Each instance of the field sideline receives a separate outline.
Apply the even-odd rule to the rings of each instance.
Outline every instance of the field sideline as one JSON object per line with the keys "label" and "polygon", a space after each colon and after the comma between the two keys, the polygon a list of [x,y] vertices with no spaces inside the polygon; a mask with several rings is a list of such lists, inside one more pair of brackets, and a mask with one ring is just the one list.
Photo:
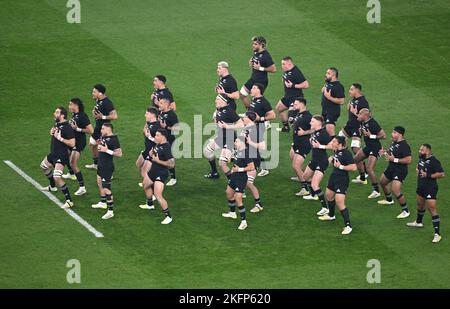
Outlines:
{"label": "field sideline", "polygon": [[[416,0],[382,1],[382,24],[368,25],[366,2],[357,0],[324,1],[270,0],[252,17],[254,1],[144,1],[82,1],[81,24],[67,24],[65,1],[3,0],[0,15],[0,142],[0,288],[450,288],[450,216],[449,177],[440,180],[438,202],[443,240],[437,245],[431,243],[433,231],[429,212],[424,218],[425,229],[409,230],[404,223],[414,220],[417,152],[420,143],[429,142],[448,175],[450,171],[448,145],[450,107],[449,81],[450,77],[450,3],[444,0],[424,1]],[[403,190],[413,215],[405,221],[394,218],[400,211],[399,205],[383,207],[367,199],[371,186],[349,186],[348,203],[354,230],[347,238],[340,235],[343,220],[338,214],[336,222],[321,222],[315,218],[320,203],[300,199],[294,195],[299,186],[288,179],[293,175],[288,155],[292,135],[280,135],[280,165],[266,177],[256,179],[265,207],[262,214],[248,214],[249,228],[244,232],[237,231],[237,224],[223,219],[220,214],[227,209],[224,176],[216,182],[202,179],[209,167],[206,159],[177,159],[177,185],[164,191],[175,220],[170,226],[161,226],[162,210],[147,212],[136,207],[145,201],[134,162],[143,146],[142,129],[154,74],[165,74],[168,78],[168,86],[174,94],[179,120],[192,125],[195,115],[202,115],[204,123],[212,118],[217,61],[226,60],[240,87],[249,77],[247,62],[251,54],[250,37],[264,34],[279,71],[271,76],[266,95],[273,107],[282,95],[280,59],[291,55],[311,84],[305,94],[311,112],[320,112],[320,93],[326,68],[333,65],[339,68],[341,81],[347,91],[352,81],[360,83],[378,121],[389,135],[395,125],[405,125],[407,139],[413,149],[413,161]],[[98,239],[50,201],[2,161],[10,160],[39,183],[47,183],[39,168],[42,158],[48,153],[53,111],[58,104],[67,105],[70,98],[80,96],[90,112],[93,105],[90,93],[95,83],[103,83],[120,116],[114,124],[125,156],[115,159],[116,169],[113,187],[116,217],[106,222],[101,219],[103,212],[89,208],[98,198],[94,171],[83,169],[89,194],[74,198],[74,211],[106,237]],[[66,280],[66,262],[77,258],[81,263],[81,283],[69,285]],[[366,262],[377,258],[381,263],[381,284],[368,284]],[[336,128],[341,129],[348,117],[343,110]],[[82,165],[92,162],[87,148],[81,159]],[[380,160],[377,166],[378,175],[385,169],[386,162]],[[77,188],[76,182],[68,182],[71,193]],[[248,210],[253,203],[249,195],[245,204]],[[59,192],[55,195],[62,201],[63,195]]]}

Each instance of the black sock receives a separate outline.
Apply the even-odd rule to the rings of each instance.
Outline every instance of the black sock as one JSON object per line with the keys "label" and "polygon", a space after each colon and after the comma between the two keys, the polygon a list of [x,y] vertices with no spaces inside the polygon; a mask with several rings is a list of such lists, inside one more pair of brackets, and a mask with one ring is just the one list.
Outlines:
{"label": "black sock", "polygon": [[96,166],[98,163],[98,157],[93,157],[93,162]]}
{"label": "black sock", "polygon": [[409,212],[409,210],[407,206],[407,203],[403,203],[405,204],[400,204],[402,210],[406,212]]}
{"label": "black sock", "polygon": [[239,206],[238,207],[238,208],[242,222],[244,220],[246,220],[246,213],[245,206],[243,205]]}
{"label": "black sock", "polygon": [[254,199],[255,201],[255,205],[257,205],[261,207],[263,207],[262,203],[260,198],[256,198]]}
{"label": "black sock", "polygon": [[366,179],[364,170],[361,174],[360,172],[360,179],[361,181],[365,181]]}
{"label": "black sock", "polygon": [[311,181],[307,181],[306,183],[307,189],[311,194],[312,195],[314,196],[314,192],[311,187]]}
{"label": "black sock", "polygon": [[107,202],[107,198],[106,195],[102,195],[100,200],[102,203],[106,203]]}
{"label": "black sock", "polygon": [[225,174],[228,179],[232,178],[231,177],[231,170],[230,170],[225,173]]}
{"label": "black sock", "polygon": [[79,173],[75,173],[75,175],[78,181],[80,187],[84,187],[84,182],[83,177],[81,171],[77,172]]}
{"label": "black sock", "polygon": [[379,193],[379,188],[378,183],[373,183],[372,186],[373,191],[375,191]]}
{"label": "black sock", "polygon": [[51,186],[53,189],[56,185],[55,181],[53,177],[53,172],[51,171],[47,174],[46,175],[47,179],[48,178],[50,186]]}
{"label": "black sock", "polygon": [[340,211],[342,216],[343,216],[344,221],[345,225],[351,227],[349,212],[347,208],[344,208],[344,209]]}
{"label": "black sock", "polygon": [[329,212],[328,214],[330,217],[334,217],[335,215],[335,200],[331,200],[333,201],[327,201]]}
{"label": "black sock", "polygon": [[169,170],[171,178],[172,179],[176,179],[176,177],[175,168],[173,168],[169,169]]}
{"label": "black sock", "polygon": [[288,121],[283,121],[282,124],[283,122],[283,127],[288,128],[289,128],[289,126]]}
{"label": "black sock", "polygon": [[437,216],[432,216],[432,221],[434,229],[435,234],[441,235],[440,234],[440,219],[439,215],[435,215]]}
{"label": "black sock", "polygon": [[319,199],[321,203],[323,208],[329,208],[327,207],[327,203],[325,197],[325,196],[322,190],[319,188],[318,190],[314,191],[314,195],[316,195]]}
{"label": "black sock", "polygon": [[109,211],[113,211],[113,198],[111,194],[108,195],[107,193],[106,198],[108,209]]}
{"label": "black sock", "polygon": [[421,223],[423,222],[423,218],[425,213],[425,210],[418,210],[417,215],[416,223],[417,221],[417,223]]}
{"label": "black sock", "polygon": [[308,187],[307,182],[303,181],[301,183],[301,188],[307,190],[308,190]]}
{"label": "black sock", "polygon": [[363,160],[363,163],[364,173],[367,174],[367,169],[366,164]]}
{"label": "black sock", "polygon": [[171,215],[169,209],[170,208],[167,208],[163,210],[165,217],[170,217],[171,219]]}
{"label": "black sock", "polygon": [[60,188],[64,195],[67,201],[68,200],[72,200],[71,197],[70,193],[66,184],[65,184]]}
{"label": "black sock", "polygon": [[72,166],[71,168],[69,165],[68,170],[70,174],[70,175],[74,175],[75,174],[72,168]]}
{"label": "black sock", "polygon": [[390,202],[393,200],[392,193],[387,193],[389,194],[385,194],[386,198],[387,201]]}
{"label": "black sock", "polygon": [[236,210],[236,204],[235,200],[228,200],[228,204],[230,211],[231,212],[235,212]]}
{"label": "black sock", "polygon": [[147,205],[149,206],[153,206],[153,198],[151,197],[149,198],[147,198]]}
{"label": "black sock", "polygon": [[211,174],[217,174],[217,172],[216,161],[214,160],[210,160],[212,161],[208,161],[211,167]]}

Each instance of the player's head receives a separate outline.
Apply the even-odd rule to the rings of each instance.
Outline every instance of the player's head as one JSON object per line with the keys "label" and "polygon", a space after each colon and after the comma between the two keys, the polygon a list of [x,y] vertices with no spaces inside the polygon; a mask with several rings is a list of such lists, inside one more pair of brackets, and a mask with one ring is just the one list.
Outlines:
{"label": "player's head", "polygon": [[217,65],[217,72],[218,76],[223,77],[228,75],[229,73],[229,65],[228,63],[224,61],[219,61]]}
{"label": "player's head", "polygon": [[333,150],[340,150],[345,148],[346,146],[346,138],[343,136],[335,136],[332,141],[332,146]]}
{"label": "player's head", "polygon": [[349,95],[354,98],[360,96],[362,91],[362,85],[358,83],[354,83],[350,86],[349,91]]}
{"label": "player's head", "polygon": [[322,128],[324,123],[324,118],[320,115],[314,115],[311,119],[310,123],[311,127],[311,129],[316,130],[316,131]]}
{"label": "player's head", "polygon": [[156,75],[153,80],[153,84],[154,88],[159,89],[164,88],[167,80],[165,76],[163,75]]}
{"label": "player's head", "polygon": [[262,95],[264,91],[264,85],[259,83],[256,83],[252,86],[251,91],[251,96],[256,97],[258,97]]}
{"label": "player's head", "polygon": [[226,106],[227,106],[227,99],[223,96],[220,94],[216,96],[215,103],[216,108],[222,108]]}
{"label": "player's head", "polygon": [[148,107],[146,111],[145,116],[147,122],[152,122],[156,121],[158,114],[158,113],[157,109],[153,107]]}
{"label": "player's head", "polygon": [[306,106],[307,102],[305,98],[301,97],[296,97],[294,101],[292,107],[293,105],[294,110],[299,111],[301,111],[306,110]]}
{"label": "player's head", "polygon": [[155,135],[155,139],[157,143],[157,144],[161,144],[165,143],[168,139],[168,135],[169,135],[167,130],[163,128],[159,128],[156,133]]}
{"label": "player's head", "polygon": [[68,113],[66,109],[62,106],[58,106],[54,112],[54,120],[57,122],[63,122],[68,119],[67,118]]}
{"label": "player's head", "polygon": [[104,136],[108,136],[113,134],[113,125],[110,123],[104,123],[101,128],[101,135]]}
{"label": "player's head", "polygon": [[239,136],[235,139],[235,143],[234,143],[236,151],[237,150],[241,150],[245,149],[246,146],[245,141],[245,137],[241,136]]}
{"label": "player's head", "polygon": [[364,108],[360,110],[357,116],[358,121],[361,122],[365,122],[371,118],[370,110],[366,108]]}
{"label": "player's head", "polygon": [[395,141],[395,142],[403,139],[405,132],[405,128],[401,126],[395,126],[393,130],[391,136],[393,141]]}
{"label": "player's head", "polygon": [[106,93],[106,87],[104,85],[100,84],[95,84],[92,91],[92,95],[93,99],[100,99],[104,97]]}
{"label": "player's head", "polygon": [[255,112],[253,111],[247,111],[244,116],[243,119],[244,124],[247,125],[251,124],[255,121],[257,116]]}
{"label": "player's head", "polygon": [[293,59],[289,56],[287,56],[283,58],[282,59],[281,61],[282,69],[284,72],[291,70],[294,66]]}
{"label": "player's head", "polygon": [[337,68],[333,67],[331,67],[327,69],[325,79],[326,82],[331,82],[337,80],[338,76],[339,73]]}
{"label": "player's head", "polygon": [[252,45],[253,51],[258,52],[259,52],[265,49],[267,44],[266,40],[264,37],[260,36],[255,36],[253,37],[252,38]]}
{"label": "player's head", "polygon": [[161,98],[158,102],[158,106],[160,111],[166,111],[170,109],[170,102],[169,100],[165,98]]}
{"label": "player's head", "polygon": [[432,149],[430,144],[425,143],[421,145],[419,149],[419,157],[424,159],[429,157],[432,153]]}
{"label": "player's head", "polygon": [[73,113],[82,112],[84,112],[84,105],[80,98],[72,98],[69,103],[69,111]]}

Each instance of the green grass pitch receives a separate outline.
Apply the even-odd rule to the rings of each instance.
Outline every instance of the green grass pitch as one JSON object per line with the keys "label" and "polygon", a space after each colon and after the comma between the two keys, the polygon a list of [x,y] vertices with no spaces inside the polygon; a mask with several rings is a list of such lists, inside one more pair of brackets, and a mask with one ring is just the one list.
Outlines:
{"label": "green grass pitch", "polygon": [[[305,95],[313,112],[320,112],[320,92],[326,68],[333,65],[340,69],[340,79],[347,90],[351,82],[360,82],[378,120],[388,134],[397,123],[407,127],[406,137],[413,149],[414,160],[403,191],[415,216],[415,166],[419,144],[428,141],[449,174],[450,38],[450,3],[446,0],[423,1],[417,0],[382,1],[380,25],[366,23],[366,0],[323,1],[272,0],[268,1],[143,1],[81,0],[81,24],[67,24],[66,1],[3,0],[0,4],[0,160],[11,160],[37,181],[47,184],[38,165],[49,149],[49,131],[54,108],[75,96],[82,97],[90,110],[93,104],[90,93],[94,83],[103,82],[119,113],[115,126],[125,156],[115,160],[117,168],[113,185],[117,217],[106,222],[100,219],[103,212],[91,209],[90,204],[98,200],[94,171],[83,169],[89,194],[74,199],[76,212],[104,234],[105,238],[97,239],[2,162],[0,168],[0,287],[5,288],[406,288],[450,288],[450,205],[448,177],[440,181],[439,208],[443,241],[437,245],[431,243],[433,232],[430,215],[426,213],[424,230],[410,230],[405,225],[405,221],[396,219],[400,206],[382,207],[367,199],[371,187],[351,185],[347,201],[354,229],[349,237],[340,236],[341,216],[333,223],[317,221],[318,203],[302,200],[294,195],[297,185],[289,180],[292,175],[289,158],[290,135],[280,135],[280,166],[268,176],[255,180],[266,208],[262,214],[248,214],[249,229],[239,232],[236,223],[223,219],[220,214],[227,209],[224,177],[215,182],[202,179],[208,168],[206,159],[181,159],[177,161],[178,185],[165,191],[175,221],[169,226],[161,226],[162,213],[159,208],[150,213],[136,207],[144,200],[134,162],[143,145],[141,132],[154,74],[165,74],[176,101],[180,120],[192,125],[195,114],[209,120],[213,111],[213,88],[217,80],[215,70],[218,60],[228,61],[240,87],[249,76],[247,62],[251,54],[250,37],[264,34],[279,71],[271,76],[266,96],[274,107],[282,93],[280,59],[290,54],[311,82]],[[81,263],[81,283],[68,285],[66,261],[77,258]],[[381,284],[368,284],[366,262],[377,258],[381,264]],[[91,163],[90,153],[85,151],[80,164]],[[347,119],[344,111],[337,126],[341,128]],[[387,164],[380,160],[377,170],[379,175]],[[69,182],[71,192],[76,188],[75,182]],[[252,198],[247,198],[246,205],[251,206]]]}

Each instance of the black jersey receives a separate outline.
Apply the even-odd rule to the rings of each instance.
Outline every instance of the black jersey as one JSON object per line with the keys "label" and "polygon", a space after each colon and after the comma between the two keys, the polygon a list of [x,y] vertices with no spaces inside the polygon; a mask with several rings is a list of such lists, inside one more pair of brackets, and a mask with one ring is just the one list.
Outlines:
{"label": "black jersey", "polygon": [[170,129],[168,129],[168,127],[172,127],[171,128],[179,122],[176,114],[175,111],[174,111],[170,109],[171,110],[169,110],[165,112],[160,112],[159,116],[158,117],[160,121],[166,124],[166,128],[165,128],[168,132],[169,136],[168,140],[170,143],[175,140],[175,136],[173,135],[172,134],[172,130]]}
{"label": "black jersey", "polygon": [[248,139],[249,139],[254,143],[259,143],[257,144],[264,142],[264,127],[260,126],[257,126],[256,124],[253,124],[245,126],[241,132],[241,136],[245,137],[245,142],[247,147],[246,150],[249,154],[249,157],[253,159],[256,158],[260,158],[260,154],[258,149],[252,146],[248,143]]}
{"label": "black jersey", "polygon": [[[219,147],[223,147],[228,146],[226,147],[232,148],[234,144],[234,139],[236,135],[236,131],[233,129],[229,129],[221,128],[217,125],[216,129],[217,131],[217,137],[215,140]],[[217,123],[222,122],[228,124],[232,124],[238,121],[240,118],[234,109],[228,105],[227,106],[217,109],[215,119]]]}
{"label": "black jersey", "polygon": [[[260,66],[265,68],[269,67],[274,64],[273,60],[270,54],[267,50],[263,50],[262,52],[254,52],[251,61],[254,64],[259,62]],[[268,72],[266,71],[261,71],[254,69],[252,69],[252,74],[251,78],[256,82],[267,83],[268,79]]]}
{"label": "black jersey", "polygon": [[153,92],[153,105],[156,106],[157,106],[158,101],[161,99],[166,99],[170,102],[168,103],[173,103],[174,101],[173,96],[171,92],[168,88],[165,88],[161,89],[155,89]]}
{"label": "black jersey", "polygon": [[[333,157],[333,165],[335,160],[339,161],[341,165],[345,166],[350,165],[355,163],[352,153],[346,148],[334,152]],[[345,170],[342,170],[338,168],[334,167],[332,174],[336,175],[337,176],[346,176],[348,177],[349,172]]]}
{"label": "black jersey", "polygon": [[[310,138],[311,144],[312,146],[312,142],[315,141],[321,144],[322,145],[327,145],[331,142],[332,138],[330,136],[327,132],[325,127],[323,127],[312,134]],[[314,148],[312,148],[312,160],[318,162],[322,161],[326,161],[328,160],[327,153],[326,149]]]}
{"label": "black jersey", "polygon": [[[338,81],[330,82],[326,82],[325,87],[327,91],[331,90],[331,96],[334,98],[345,98],[345,91],[343,85],[337,80]],[[321,102],[322,108],[324,114],[330,113],[339,115],[340,113],[340,106],[342,105],[336,104],[334,103],[329,100],[322,93],[322,98]]]}
{"label": "black jersey", "polygon": [[[107,97],[103,98],[105,99],[100,100],[96,100],[96,102],[94,108],[95,111],[99,112],[104,115],[107,116],[115,109],[113,104],[111,100]],[[111,120],[96,119],[96,127],[99,128],[105,123],[111,122],[109,121]]]}
{"label": "black jersey", "polygon": [[[152,150],[153,153],[158,155],[159,159],[162,161],[167,161],[173,158],[173,156],[171,150],[171,146],[167,141],[166,143],[160,144],[156,144],[154,148]],[[152,160],[152,165],[149,174],[158,175],[163,175],[168,173],[169,168],[153,161]]]}
{"label": "black jersey", "polygon": [[[259,117],[263,117],[267,114],[266,113],[272,110],[271,104],[269,102],[264,96],[259,96],[261,97],[253,97],[250,106],[248,107],[248,111],[252,111],[256,113]],[[260,126],[258,125],[265,122],[263,121],[257,121],[257,125]]]}
{"label": "black jersey", "polygon": [[[357,109],[357,113],[359,113],[361,109],[365,108],[369,109],[369,104],[365,97],[366,96],[361,96],[357,98],[353,98],[350,102],[350,106],[354,108],[355,106]],[[350,109],[349,108],[348,115],[348,120],[352,126],[353,127],[359,127],[361,123],[357,120],[357,116],[350,111]]]}
{"label": "black jersey", "polygon": [[[296,66],[294,66],[291,70],[284,72],[282,76],[283,82],[285,95],[284,96],[288,98],[299,97],[304,97],[302,89],[298,89],[294,87],[297,84],[303,83],[306,79],[300,69]],[[293,84],[291,88],[286,87],[285,82],[284,84],[285,81],[289,81]]]}
{"label": "black jersey", "polygon": [[[64,143],[60,141],[54,136],[52,136],[51,141],[51,146],[50,150],[52,155],[57,156],[66,156],[68,155],[69,147]],[[70,125],[68,121],[57,123],[54,126],[57,130],[61,132],[61,137],[65,139],[70,139],[75,138],[75,132]]]}
{"label": "black jersey", "polygon": [[[254,161],[250,158],[249,153],[246,148],[245,150],[240,150],[235,152],[234,155],[233,165],[239,167],[239,168],[243,168],[247,167],[247,165]],[[240,173],[247,173],[245,172],[237,172]]]}
{"label": "black jersey", "polygon": [[[87,126],[91,124],[89,118],[85,112],[79,112],[77,113],[73,113],[72,116],[71,122],[76,124],[77,127],[82,129],[86,129]],[[81,132],[75,131],[75,136],[77,145],[80,141],[86,140],[86,136],[85,132]]]}
{"label": "black jersey", "polygon": [[298,145],[303,143],[304,142],[309,142],[310,135],[306,135],[298,136],[298,132],[301,128],[304,132],[311,129],[310,123],[312,118],[312,114],[307,110],[304,111],[300,113],[299,114],[298,112],[294,119],[293,126],[293,143]]}
{"label": "black jersey", "polygon": [[[230,74],[229,75],[222,77],[221,76],[216,89],[219,85],[220,86],[224,89],[225,92],[229,94],[238,91],[238,88],[236,79]],[[232,104],[235,103],[235,100],[225,95],[224,96],[226,99],[228,104]]]}
{"label": "black jersey", "polygon": [[[376,135],[382,130],[378,123],[374,118],[371,118],[365,122],[360,123],[360,128],[363,134],[364,131],[369,131],[371,135]],[[364,136],[364,141],[366,146],[371,148],[374,149],[379,149],[381,148],[381,144],[379,140],[380,139],[372,139],[368,136]]]}
{"label": "black jersey", "polygon": [[[387,150],[388,153],[392,155],[396,158],[401,159],[406,157],[411,156],[411,151],[410,147],[406,141],[407,140],[403,140],[399,142],[393,142]],[[389,167],[397,169],[402,169],[407,170],[408,168],[407,164],[396,163],[392,161],[389,162]]]}
{"label": "black jersey", "polygon": [[154,140],[157,131],[160,127],[160,123],[157,119],[157,121],[151,122],[147,122],[147,128],[150,135],[149,137],[145,137],[145,142],[144,140],[145,146],[145,151],[147,152],[152,149],[155,145],[156,144]]}
{"label": "black jersey", "polygon": [[[417,184],[418,182],[418,187],[422,188],[433,189],[438,187],[437,183],[437,179],[430,178],[433,173],[443,173],[444,171],[442,166],[439,160],[433,156],[426,158],[420,158],[417,167],[419,171],[418,178]],[[421,171],[425,171],[428,175],[425,177],[421,177],[420,174]]]}
{"label": "black jersey", "polygon": [[[114,170],[113,157],[113,155],[111,155],[105,152],[99,152],[98,163],[98,168],[104,170]],[[113,151],[120,148],[120,145],[119,140],[117,135],[112,135],[108,136],[102,136],[100,139],[100,145],[105,146],[107,146],[108,149]]]}

